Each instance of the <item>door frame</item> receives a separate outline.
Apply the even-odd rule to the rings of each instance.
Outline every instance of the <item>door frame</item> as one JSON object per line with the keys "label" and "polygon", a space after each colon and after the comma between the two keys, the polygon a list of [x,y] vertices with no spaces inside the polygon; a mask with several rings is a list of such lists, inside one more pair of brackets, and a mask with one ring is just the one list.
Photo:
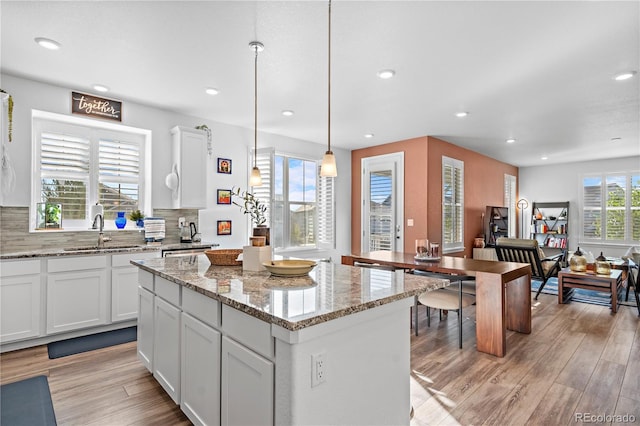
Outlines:
{"label": "door frame", "polygon": [[364,205],[367,201],[364,196],[368,191],[369,182],[366,178],[367,170],[371,168],[371,165],[390,162],[395,166],[395,190],[396,196],[394,202],[394,211],[396,234],[396,238],[394,241],[394,251],[404,251],[404,151],[361,158],[361,181],[360,196],[361,216],[360,243],[361,251],[364,251],[365,246],[369,247],[365,242],[366,231],[365,227],[368,223],[367,210]]}

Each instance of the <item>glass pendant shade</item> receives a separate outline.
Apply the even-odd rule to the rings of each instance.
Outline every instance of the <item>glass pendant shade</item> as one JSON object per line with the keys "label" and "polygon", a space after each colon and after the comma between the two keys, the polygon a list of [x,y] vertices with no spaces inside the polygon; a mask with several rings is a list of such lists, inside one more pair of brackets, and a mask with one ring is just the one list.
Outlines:
{"label": "glass pendant shade", "polygon": [[256,186],[261,186],[262,184],[262,180],[260,171],[258,167],[254,166],[252,169],[251,176],[250,175],[249,185],[253,187]]}
{"label": "glass pendant shade", "polygon": [[328,151],[324,154],[321,166],[321,170],[320,175],[323,177],[337,177],[337,170],[335,156],[332,151]]}

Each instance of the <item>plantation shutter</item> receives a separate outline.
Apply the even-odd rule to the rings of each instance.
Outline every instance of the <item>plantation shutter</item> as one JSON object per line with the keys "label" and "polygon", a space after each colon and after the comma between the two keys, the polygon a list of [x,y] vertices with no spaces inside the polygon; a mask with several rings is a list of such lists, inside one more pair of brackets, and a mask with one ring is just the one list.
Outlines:
{"label": "plantation shutter", "polygon": [[583,200],[583,237],[591,239],[596,238],[601,238],[602,234],[602,177],[585,177],[583,180],[582,202]]}
{"label": "plantation shutter", "polygon": [[324,177],[320,176],[320,164],[318,164],[317,174],[318,178],[317,201],[318,213],[317,224],[318,222],[317,243],[319,248],[331,249],[335,247],[335,204],[334,193],[335,177]]}
{"label": "plantation shutter", "polygon": [[63,204],[62,219],[85,219],[86,213],[86,198],[90,167],[90,140],[85,137],[61,133],[43,132],[41,135],[40,146],[41,202]]}
{"label": "plantation shutter", "polygon": [[627,190],[626,179],[625,175],[606,176],[606,220],[605,224],[606,230],[606,240],[624,240],[625,236],[625,229],[626,197]]}
{"label": "plantation shutter", "polygon": [[98,180],[99,184],[98,200],[104,206],[105,218],[111,219],[116,217],[116,211],[125,211],[129,212],[138,208],[140,190],[139,186],[141,143],[137,141],[127,141],[115,139],[101,138],[99,142]]}
{"label": "plantation shutter", "polygon": [[464,232],[464,164],[462,161],[443,156],[442,159],[442,226],[443,252],[449,252],[462,251],[464,248],[463,238]]}
{"label": "plantation shutter", "polygon": [[274,152],[273,149],[267,148],[269,149],[258,149],[256,158],[257,166],[260,170],[262,181],[262,186],[252,187],[250,191],[262,202],[267,206],[267,210],[265,214],[267,226],[274,228],[271,224],[272,198],[272,190],[273,172],[272,168]]}

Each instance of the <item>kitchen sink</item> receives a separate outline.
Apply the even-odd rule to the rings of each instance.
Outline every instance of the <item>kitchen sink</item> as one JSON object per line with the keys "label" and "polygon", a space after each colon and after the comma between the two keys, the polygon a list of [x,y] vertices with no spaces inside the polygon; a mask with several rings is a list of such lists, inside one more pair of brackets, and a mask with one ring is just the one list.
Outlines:
{"label": "kitchen sink", "polygon": [[92,246],[76,247],[62,249],[65,251],[90,251],[101,250],[122,249],[137,248],[142,247],[139,245],[107,245],[103,247]]}

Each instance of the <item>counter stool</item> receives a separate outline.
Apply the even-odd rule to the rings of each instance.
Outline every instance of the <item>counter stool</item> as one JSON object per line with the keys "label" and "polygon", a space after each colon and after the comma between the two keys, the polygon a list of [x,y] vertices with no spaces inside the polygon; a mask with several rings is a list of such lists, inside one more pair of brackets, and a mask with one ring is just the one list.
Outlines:
{"label": "counter stool", "polygon": [[442,319],[442,310],[446,310],[457,311],[458,315],[459,337],[459,348],[462,348],[462,308],[475,304],[475,296],[464,292],[465,282],[474,280],[473,276],[434,273],[419,271],[414,271],[415,274],[422,275],[434,278],[445,279],[457,284],[455,289],[451,289],[445,288],[432,291],[428,291],[416,296],[414,304],[414,321],[415,335],[418,336],[418,315],[417,308],[419,303],[427,307],[427,325],[430,326],[430,308],[440,309],[440,319]]}

